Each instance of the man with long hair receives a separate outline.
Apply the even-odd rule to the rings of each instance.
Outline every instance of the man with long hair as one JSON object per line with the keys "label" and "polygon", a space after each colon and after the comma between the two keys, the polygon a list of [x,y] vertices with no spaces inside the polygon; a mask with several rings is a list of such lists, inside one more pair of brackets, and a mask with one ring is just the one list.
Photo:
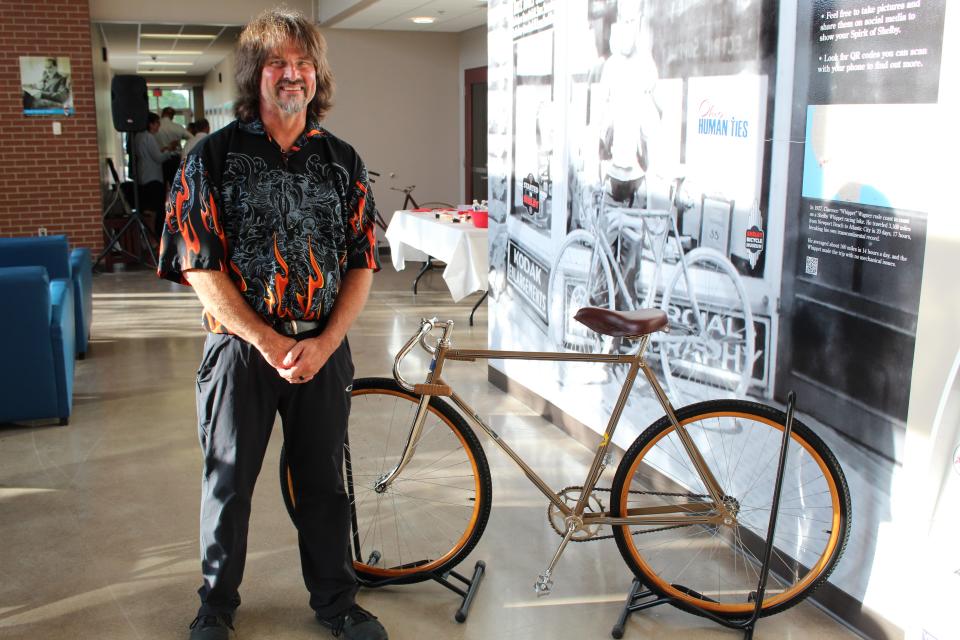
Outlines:
{"label": "man with long hair", "polygon": [[343,483],[341,464],[354,368],[345,334],[363,308],[378,264],[373,227],[376,211],[363,162],[353,149],[318,124],[330,108],[334,82],[325,57],[325,42],[317,28],[297,13],[272,9],[250,22],[241,34],[236,55],[238,94],[235,121],[203,139],[181,162],[167,207],[158,273],[165,278],[193,286],[204,307],[203,321],[208,333],[197,377],[199,436],[204,460],[200,534],[203,582],[199,590],[201,605],[191,628],[191,640],[225,640],[232,629],[244,567],[252,493],[277,412],[281,418],[293,495],[303,577],[316,618],[336,635],[351,639],[384,640],[388,635],[376,618],[355,604],[357,582],[349,552],[349,506]]}

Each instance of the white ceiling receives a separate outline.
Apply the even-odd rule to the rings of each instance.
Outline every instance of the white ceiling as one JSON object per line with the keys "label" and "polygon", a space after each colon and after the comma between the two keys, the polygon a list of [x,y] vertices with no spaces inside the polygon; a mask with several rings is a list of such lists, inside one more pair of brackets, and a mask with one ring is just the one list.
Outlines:
{"label": "white ceiling", "polygon": [[[91,15],[102,35],[111,69],[117,74],[143,74],[147,79],[166,82],[182,80],[185,85],[202,83],[202,78],[233,50],[240,30],[250,14],[258,12],[254,0],[246,0],[238,12],[223,12],[221,2],[191,0],[192,11],[174,11],[168,15],[190,15],[203,24],[170,24],[157,17],[156,8],[167,4],[143,3],[141,14],[137,2],[109,0],[91,0]],[[309,4],[310,12],[299,6],[295,7],[314,18],[323,28],[394,30],[455,33],[485,25],[487,20],[487,0],[317,0]],[[416,24],[409,18],[427,16],[437,19],[433,24]],[[174,38],[151,38],[148,34],[179,36]],[[197,35],[215,36],[205,39],[183,37]],[[302,0],[294,0],[297,5],[307,4]],[[166,0],[175,4],[185,0]]]}
{"label": "white ceiling", "polygon": [[[176,76],[203,77],[233,50],[241,27],[221,25],[187,25],[131,23],[101,23],[95,27],[100,28],[111,69],[117,74],[142,74],[148,79],[162,75],[165,79]],[[154,38],[153,34],[168,35],[172,37]],[[211,36],[203,39],[196,36]]]}
{"label": "white ceiling", "polygon": [[[351,29],[368,29],[449,32],[459,32],[487,24],[487,0],[319,0],[318,22],[325,27]],[[437,21],[428,25],[415,24],[410,19],[415,17],[433,17]]]}

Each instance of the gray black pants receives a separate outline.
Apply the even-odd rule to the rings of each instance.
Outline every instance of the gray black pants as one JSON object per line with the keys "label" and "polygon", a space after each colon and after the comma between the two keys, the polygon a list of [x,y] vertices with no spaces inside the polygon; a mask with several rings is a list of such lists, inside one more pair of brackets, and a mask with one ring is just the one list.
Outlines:
{"label": "gray black pants", "polygon": [[358,587],[349,552],[349,507],[342,476],[342,454],[350,407],[350,391],[354,370],[346,339],[309,383],[291,384],[282,379],[254,347],[235,336],[208,334],[197,378],[197,400],[200,442],[204,458],[200,535],[203,583],[199,591],[201,601],[200,614],[233,613],[240,602],[238,590],[243,576],[252,495],[277,413],[281,416],[287,460],[293,477],[296,507],[295,522],[298,532],[303,578],[310,595],[310,606],[322,617],[332,616],[352,605]]}

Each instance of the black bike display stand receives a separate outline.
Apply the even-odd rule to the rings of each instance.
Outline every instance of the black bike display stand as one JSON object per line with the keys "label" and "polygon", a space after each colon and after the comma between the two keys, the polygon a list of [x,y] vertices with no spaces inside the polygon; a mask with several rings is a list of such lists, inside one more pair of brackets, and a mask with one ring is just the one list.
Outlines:
{"label": "black bike display stand", "polygon": [[[461,597],[461,604],[454,616],[457,622],[462,623],[466,620],[470,607],[484,575],[486,564],[482,561],[477,561],[470,579],[453,570],[443,573],[434,571],[427,574],[431,579],[457,594]],[[360,549],[355,503],[355,496],[348,434],[345,438],[344,457],[346,469],[345,477],[347,493],[351,507],[350,515],[354,549]],[[359,579],[360,585],[367,588],[376,588],[404,582],[406,577],[398,577],[378,580]],[[374,564],[382,557],[378,551],[374,551],[367,560],[367,564]],[[450,581],[451,576],[465,585],[466,591]],[[357,550],[357,560],[362,562],[362,558]]]}
{"label": "black bike display stand", "polygon": [[[486,565],[483,561],[477,561],[470,579],[453,570],[443,574],[432,572],[428,574],[431,579],[457,594],[461,597],[461,605],[453,616],[458,623],[463,623],[467,618],[471,604],[480,585],[484,574]],[[361,585],[368,588],[376,588],[393,584],[403,581],[403,577],[376,581],[360,580]],[[449,575],[465,585],[466,591],[448,580]]]}
{"label": "black bike display stand", "polygon": [[[700,609],[696,613],[728,628],[744,631],[744,640],[752,640],[756,622],[759,618],[769,571],[770,560],[774,543],[776,521],[779,509],[781,492],[790,436],[792,431],[796,401],[796,394],[792,390],[788,396],[786,412],[786,422],[783,434],[768,531],[755,599],[755,607],[753,612],[748,618],[741,620],[730,620],[719,617],[708,611]],[[647,609],[664,604],[671,604],[675,602],[675,598],[660,595],[644,587],[635,577],[623,609],[611,632],[612,637],[618,639],[623,637],[626,622],[631,613]],[[672,585],[680,591],[686,589],[679,585]],[[683,608],[691,606],[685,603]]]}

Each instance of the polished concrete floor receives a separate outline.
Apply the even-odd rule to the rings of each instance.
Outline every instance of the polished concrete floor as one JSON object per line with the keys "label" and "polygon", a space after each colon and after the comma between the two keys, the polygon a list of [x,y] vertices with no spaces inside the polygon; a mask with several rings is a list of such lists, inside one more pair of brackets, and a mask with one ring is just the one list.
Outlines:
{"label": "polished concrete floor", "polygon": [[[197,302],[189,289],[158,281],[150,272],[132,271],[95,277],[93,344],[88,358],[78,363],[74,412],[69,427],[0,425],[0,638],[87,639],[184,639],[197,605],[199,578],[197,519],[201,464],[195,427],[194,380],[203,338]],[[537,600],[531,586],[560,541],[545,522],[545,501],[497,448],[484,444],[494,475],[494,507],[484,538],[462,568],[484,559],[488,570],[466,623],[455,623],[456,596],[435,583],[361,591],[360,602],[381,617],[394,640],[429,639],[608,638],[631,580],[612,540],[571,545],[558,567],[553,595]],[[248,557],[236,638],[302,639],[330,636],[313,621],[300,576],[295,533],[282,504],[276,470],[282,436],[276,428],[254,499]],[[457,320],[456,345],[486,345],[486,311],[481,307],[474,328],[466,322],[474,296],[454,306],[439,275],[427,275],[417,297],[408,289],[413,275],[386,267],[378,276],[368,307],[350,335],[358,376],[389,375],[393,353],[417,327],[419,317],[436,315]],[[484,364],[455,363],[444,375],[508,441],[555,487],[579,483],[592,456],[587,449],[487,382]],[[740,635],[666,606],[632,616],[625,638],[736,638]],[[847,638],[855,636],[812,605],[806,603],[758,625],[757,638]]]}

